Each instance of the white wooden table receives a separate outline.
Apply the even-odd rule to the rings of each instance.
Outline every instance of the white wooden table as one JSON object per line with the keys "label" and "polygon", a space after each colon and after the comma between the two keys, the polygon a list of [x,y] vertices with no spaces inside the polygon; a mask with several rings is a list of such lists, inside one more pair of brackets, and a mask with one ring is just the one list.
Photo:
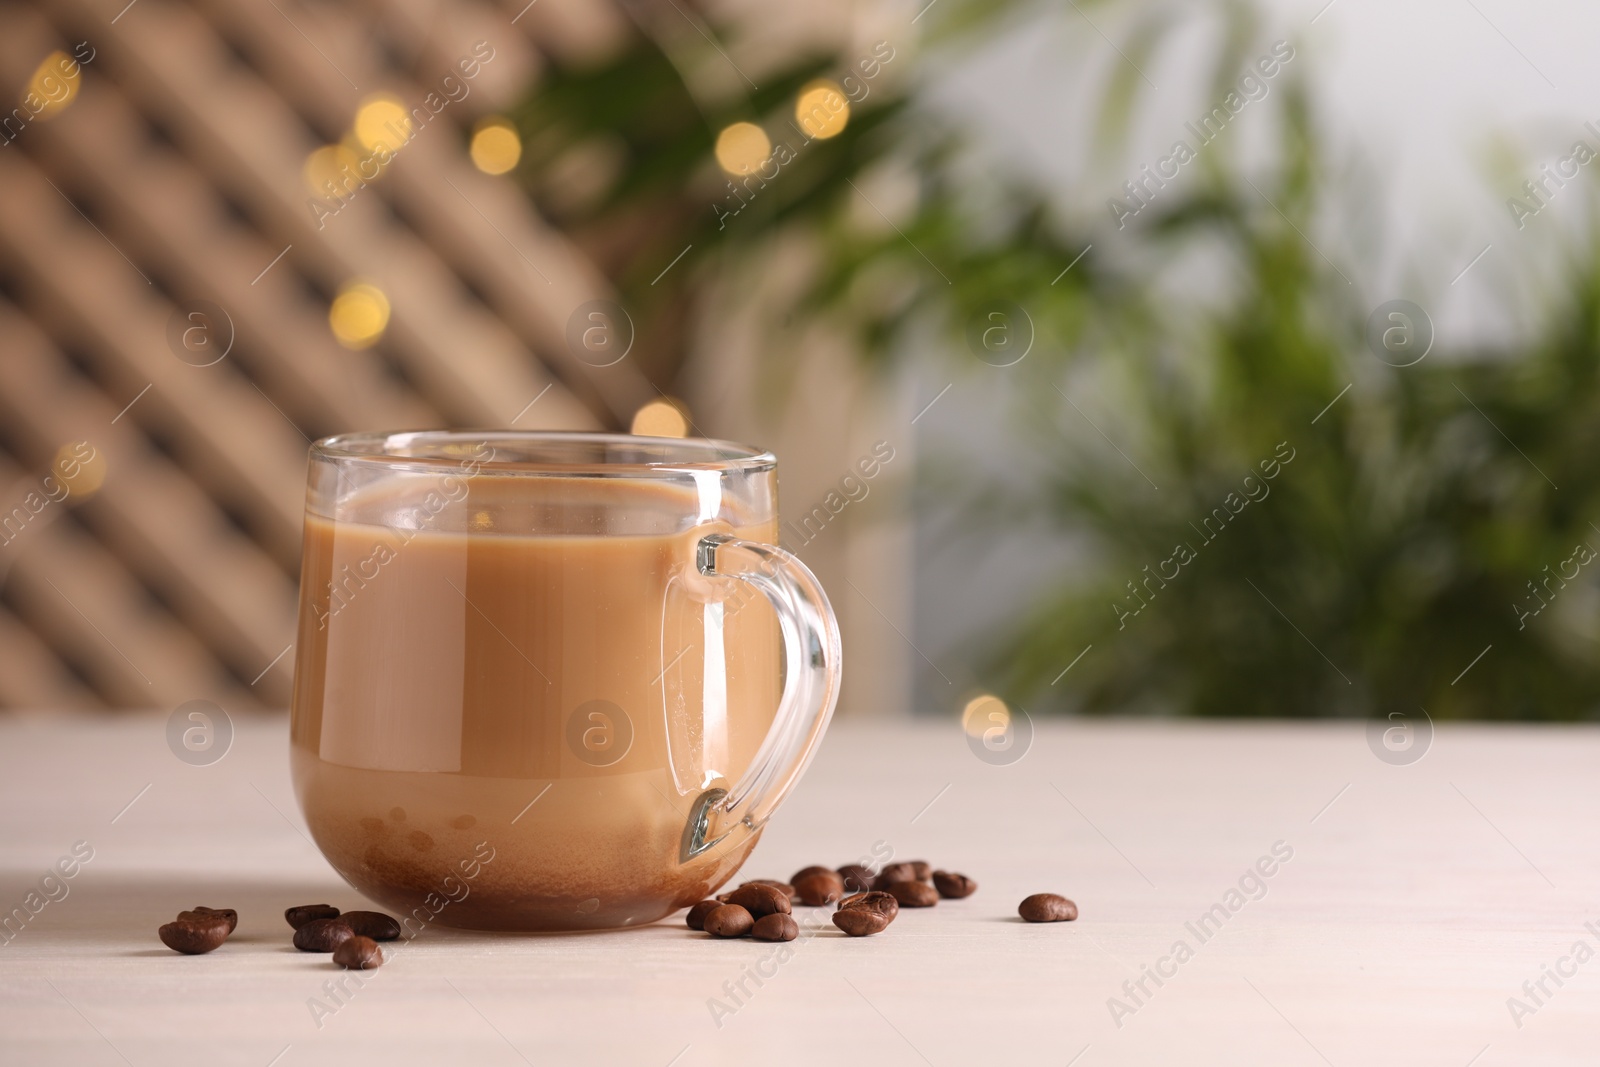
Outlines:
{"label": "white wooden table", "polygon": [[[19,906],[49,866],[86,840],[94,856],[0,951],[0,1064],[206,1065],[619,1063],[649,1067],[802,1063],[1135,1065],[1207,1064],[1480,1066],[1600,1063],[1600,959],[1570,959],[1575,941],[1600,950],[1600,731],[1589,728],[1442,727],[1421,762],[1395,767],[1375,759],[1359,726],[1077,722],[1042,725],[1025,759],[1005,767],[975,759],[956,725],[836,726],[804,783],[772,825],[746,873],[783,878],[806,863],[847,863],[885,841],[901,859],[922,858],[972,875],[981,885],[972,898],[902,915],[884,935],[857,941],[829,932],[795,942],[780,965],[768,944],[706,941],[675,920],[623,933],[503,936],[428,928],[319,1027],[308,1004],[339,971],[290,947],[282,908],[306,901],[358,905],[304,836],[287,777],[285,719],[239,720],[231,752],[211,767],[185,766],[167,750],[163,715],[103,719],[27,716],[0,720],[0,910]],[[180,958],[157,942],[155,927],[194,903],[237,908],[240,929],[217,953]],[[1017,901],[1036,890],[1062,891],[1081,905],[1077,923],[1033,926],[1015,919]],[[1281,840],[1294,854],[1262,882],[1266,894],[1227,913],[1227,891]],[[771,976],[736,1003],[724,988],[761,963]],[[1219,902],[1227,916],[1203,942],[1189,926]],[[1171,977],[1127,993],[1149,965]],[[1571,974],[1537,989],[1544,964]],[[1169,954],[1180,939],[1193,951],[1181,964]]]}

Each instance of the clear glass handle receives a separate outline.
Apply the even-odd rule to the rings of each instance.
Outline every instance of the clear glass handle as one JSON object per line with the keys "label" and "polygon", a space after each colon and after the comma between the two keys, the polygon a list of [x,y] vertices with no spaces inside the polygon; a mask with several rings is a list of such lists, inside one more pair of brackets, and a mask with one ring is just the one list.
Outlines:
{"label": "clear glass handle", "polygon": [[739,828],[758,831],[797,782],[813,756],[837,702],[841,673],[841,634],[829,601],[814,575],[796,556],[778,547],[717,534],[704,537],[698,544],[696,564],[701,575],[728,577],[749,583],[767,596],[777,612],[785,649],[785,686],[772,726],[746,774],[729,791],[711,790],[699,797],[684,833],[681,858],[685,861],[719,842]]}

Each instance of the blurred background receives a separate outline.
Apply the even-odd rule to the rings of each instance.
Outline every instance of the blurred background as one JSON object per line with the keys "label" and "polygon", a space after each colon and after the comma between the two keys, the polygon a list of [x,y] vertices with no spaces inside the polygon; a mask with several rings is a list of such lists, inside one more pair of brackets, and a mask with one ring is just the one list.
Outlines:
{"label": "blurred background", "polygon": [[840,715],[962,715],[979,729],[1019,713],[1591,719],[1600,696],[1600,481],[1586,463],[1600,443],[1600,251],[1594,209],[1600,75],[1583,53],[1600,13],[1580,4],[1325,2],[818,2],[647,0],[53,1],[0,9],[0,384],[0,707],[165,707],[204,698],[231,710],[283,708],[289,698],[306,445],[337,431],[436,427],[600,428],[745,439],[780,454],[786,543],[819,573],[842,619],[850,662]]}

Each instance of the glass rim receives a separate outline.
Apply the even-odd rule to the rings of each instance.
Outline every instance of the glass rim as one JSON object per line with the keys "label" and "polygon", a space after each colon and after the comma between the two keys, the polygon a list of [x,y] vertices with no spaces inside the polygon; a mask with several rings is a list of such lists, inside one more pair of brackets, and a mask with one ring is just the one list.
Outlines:
{"label": "glass rim", "polygon": [[[436,430],[364,431],[325,436],[310,445],[310,457],[340,463],[361,463],[388,468],[458,469],[475,457],[459,450],[464,445],[512,443],[525,451],[516,461],[492,458],[477,462],[475,476],[591,477],[668,475],[688,471],[759,471],[776,469],[776,456],[770,451],[735,442],[698,437],[656,437],[607,432],[503,429]],[[555,454],[555,448],[574,445],[597,446],[598,459],[585,461]],[[526,450],[542,445],[552,446],[549,458],[528,458]],[[653,459],[619,458],[629,452],[658,455]]]}

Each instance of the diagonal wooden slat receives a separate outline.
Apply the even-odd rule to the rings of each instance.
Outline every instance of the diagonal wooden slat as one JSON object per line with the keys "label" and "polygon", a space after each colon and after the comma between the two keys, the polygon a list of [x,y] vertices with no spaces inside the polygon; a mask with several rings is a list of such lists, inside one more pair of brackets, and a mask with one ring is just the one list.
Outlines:
{"label": "diagonal wooden slat", "polygon": [[436,0],[367,0],[359,15],[363,21],[382,25],[393,43],[390,50],[401,57],[399,65],[416,77],[452,69],[472,44],[480,40],[492,42],[498,53],[493,65],[484,71],[473,91],[494,101],[481,107],[475,99],[472,109],[475,114],[485,107],[503,107],[539,81],[544,63],[540,42],[526,32],[530,24],[526,18],[513,23],[519,8],[504,9],[487,0],[452,0],[446,9]]}
{"label": "diagonal wooden slat", "polygon": [[[210,652],[132,579],[124,567],[67,517],[57,516],[45,525],[42,510],[8,548],[7,591],[21,618],[58,651],[80,661],[96,689],[108,700],[125,705],[173,707],[189,699],[212,699],[232,708],[260,706],[248,689],[231,678]],[[27,476],[8,459],[0,462],[0,484],[15,484]],[[48,507],[71,507],[67,500]],[[93,499],[77,507],[96,507]]]}
{"label": "diagonal wooden slat", "polygon": [[[437,398],[450,421],[484,425],[502,424],[553,381],[522,343],[471,296],[438,257],[387,210],[370,188],[357,195],[320,231],[311,210],[299,165],[315,145],[302,121],[283,104],[280,94],[250,70],[232,63],[214,31],[190,9],[174,5],[153,5],[118,25],[127,47],[106,47],[99,61],[141,106],[163,119],[180,145],[236,198],[261,214],[263,228],[288,243],[303,242],[320,250],[305,266],[317,283],[331,291],[352,278],[365,277],[381,284],[395,308],[384,344],[422,388]],[[579,428],[595,426],[595,416],[558,384],[540,404],[542,426]],[[70,34],[98,27],[99,13],[89,0],[63,0],[51,8],[51,18]],[[356,91],[344,84],[346,107],[353,113]]]}
{"label": "diagonal wooden slat", "polygon": [[628,20],[626,4],[600,3],[529,3],[525,0],[497,0],[496,6],[518,28],[537,41],[543,51],[565,63],[575,66],[594,61],[616,49],[634,28]]}
{"label": "diagonal wooden slat", "polygon": [[[156,272],[190,295],[213,299],[228,312],[237,335],[249,343],[235,345],[235,360],[249,358],[252,376],[288,414],[309,417],[317,428],[331,432],[380,426],[417,427],[441,425],[441,415],[390,377],[372,351],[348,352],[337,345],[326,324],[325,310],[307,300],[290,255],[275,263],[283,248],[270,246],[228,214],[214,188],[176,153],[153,143],[145,121],[105,79],[89,79],[71,107],[58,117],[31,130],[23,146],[73,195],[93,203],[102,217],[109,217],[147,271]],[[6,35],[0,35],[0,85],[23,80],[56,42],[45,20],[31,12],[11,18]]]}
{"label": "diagonal wooden slat", "polygon": [[[92,203],[129,239],[141,262],[191,293],[215,300],[230,316],[238,341],[230,358],[248,362],[250,374],[286,413],[309,424],[311,436],[375,427],[423,427],[443,425],[442,415],[390,376],[372,351],[349,352],[336,344],[326,323],[325,309],[308,302],[298,279],[292,252],[274,264],[282,248],[274,249],[247,230],[229,224],[211,187],[173,154],[147,151],[126,143],[144,123],[104,87],[99,87],[33,141],[29,151],[58,174],[70,175],[66,188]],[[194,248],[207,249],[204,259],[193,256]]]}
{"label": "diagonal wooden slat", "polygon": [[[45,336],[8,303],[0,298],[0,335],[7,339],[7,357],[0,361],[0,418],[38,443],[37,453],[20,457],[38,469],[47,468],[58,446],[86,439],[105,456],[109,473],[95,500],[95,514],[105,518],[93,528],[109,548],[175,609],[184,623],[238,674],[251,679],[293,639],[297,592],[291,579],[228,523],[220,511],[181,471],[149,447],[143,435],[105,397],[73,373]],[[275,670],[255,688],[265,701],[288,698],[287,672]]]}
{"label": "diagonal wooden slat", "polygon": [[166,330],[174,309],[147,284],[104,235],[86,222],[30,160],[15,151],[0,156],[0,251],[16,264],[18,288],[32,300],[36,318],[58,337],[70,338],[94,359],[119,395],[131,399],[150,384],[140,417],[156,417],[181,438],[187,460],[217,498],[229,501],[256,523],[258,537],[290,567],[298,555],[303,510],[305,439],[258,391],[225,364],[200,369],[178,360],[167,347]]}
{"label": "diagonal wooden slat", "polygon": [[28,626],[4,608],[0,606],[0,707],[70,710],[100,708],[105,704],[95,693],[75,678],[67,667],[44,642],[39,639]]}
{"label": "diagonal wooden slat", "polygon": [[[464,99],[450,104],[399,152],[383,179],[359,195],[391,199],[418,227],[418,231],[457,274],[470,279],[489,301],[494,313],[561,375],[563,382],[594,406],[601,406],[614,424],[626,425],[636,408],[657,394],[629,361],[599,369],[577,358],[565,338],[568,319],[585,302],[614,295],[605,279],[566,239],[540,222],[524,194],[510,180],[483,175],[468,161],[456,117],[470,118],[480,111],[472,86],[457,73],[457,82],[468,91]],[[342,76],[299,41],[292,27],[268,7],[202,0],[201,6],[214,21],[255,45],[265,74],[284,89],[286,97],[324,130],[349,126],[355,111]],[[488,36],[476,39],[461,29],[437,30],[438,36],[455,43],[445,48],[414,28],[415,19],[397,19],[391,29],[407,49],[435,56],[419,73],[431,80],[419,83],[379,70],[370,49],[342,49],[340,66],[361,85],[378,86],[417,107],[479,39],[496,51],[496,59],[479,66],[481,80],[517,58],[508,54],[527,44],[505,16],[475,6],[480,17],[472,22]],[[327,224],[331,232],[344,220],[344,212]],[[323,24],[337,25],[336,12],[330,11]]]}

